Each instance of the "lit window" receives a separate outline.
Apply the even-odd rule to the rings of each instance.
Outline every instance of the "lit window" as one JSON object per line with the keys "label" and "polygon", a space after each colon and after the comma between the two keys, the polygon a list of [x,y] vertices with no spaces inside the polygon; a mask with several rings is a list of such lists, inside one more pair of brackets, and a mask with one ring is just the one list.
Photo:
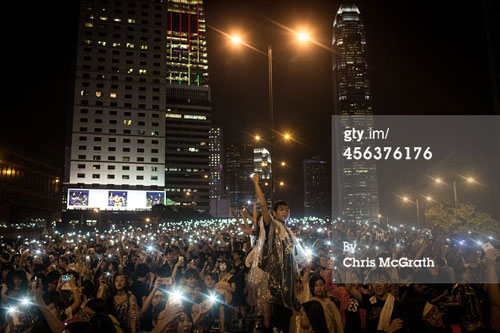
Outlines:
{"label": "lit window", "polygon": [[85,25],[85,27],[93,27],[93,23],[91,22],[86,22]]}
{"label": "lit window", "polygon": [[100,20],[103,21],[107,21],[107,17],[103,16],[100,16]]}
{"label": "lit window", "polygon": [[121,19],[119,18],[114,18],[113,21],[117,22],[121,22]]}
{"label": "lit window", "polygon": [[206,120],[206,116],[202,115],[190,115],[186,114],[185,116],[184,114],[184,119],[188,119],[201,120]]}
{"label": "lit window", "polygon": [[120,47],[121,43],[115,42],[111,45],[114,47]]}
{"label": "lit window", "polygon": [[133,19],[129,18],[128,21],[128,23],[135,23],[136,22],[135,19]]}
{"label": "lit window", "polygon": [[180,114],[173,114],[167,113],[166,116],[166,118],[182,118],[182,115]]}
{"label": "lit window", "polygon": [[129,126],[131,125],[132,121],[133,120],[128,119],[127,121],[127,119],[123,121],[123,124]]}
{"label": "lit window", "polygon": [[102,95],[100,91],[96,91],[96,97],[101,97],[101,95]]}
{"label": "lit window", "polygon": [[126,46],[128,48],[134,48],[134,44],[132,43],[127,43]]}
{"label": "lit window", "polygon": [[116,98],[117,96],[117,94],[113,92],[114,93],[110,93],[110,98]]}
{"label": "lit window", "polygon": [[144,69],[139,69],[139,74],[146,74],[147,71]]}
{"label": "lit window", "polygon": [[147,50],[148,48],[148,46],[146,45],[141,45],[140,49],[141,47],[141,50]]}

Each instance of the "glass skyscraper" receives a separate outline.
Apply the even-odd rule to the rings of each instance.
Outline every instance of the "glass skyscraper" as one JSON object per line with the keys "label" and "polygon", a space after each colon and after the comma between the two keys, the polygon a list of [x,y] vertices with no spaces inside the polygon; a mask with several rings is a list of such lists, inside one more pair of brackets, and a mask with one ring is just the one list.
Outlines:
{"label": "glass skyscraper", "polygon": [[344,4],[338,8],[333,25],[333,33],[332,44],[334,51],[333,62],[334,116],[333,138],[335,142],[333,158],[337,160],[334,165],[332,178],[336,180],[337,192],[337,200],[331,204],[338,208],[339,214],[343,220],[351,222],[377,222],[379,210],[376,162],[372,161],[343,159],[343,152],[350,147],[358,146],[364,149],[363,140],[355,143],[342,141],[343,132],[353,128],[366,130],[372,127],[372,98],[369,85],[365,30],[358,7]]}
{"label": "glass skyscraper", "polygon": [[209,134],[211,123],[210,91],[208,77],[208,60],[203,0],[172,0],[165,2],[168,11],[166,45],[167,72],[166,79],[166,125],[165,144],[166,148],[165,157],[165,178],[166,196],[177,204],[183,206],[189,206],[201,212],[208,212],[209,208],[210,174],[210,143]]}

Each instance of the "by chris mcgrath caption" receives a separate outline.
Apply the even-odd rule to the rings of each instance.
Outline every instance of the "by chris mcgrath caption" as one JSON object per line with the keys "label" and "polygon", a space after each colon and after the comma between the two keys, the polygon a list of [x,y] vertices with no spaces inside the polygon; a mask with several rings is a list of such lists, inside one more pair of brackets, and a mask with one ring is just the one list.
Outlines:
{"label": "by chris mcgrath caption", "polygon": [[428,268],[435,267],[435,263],[434,260],[428,257],[424,257],[420,259],[411,259],[407,257],[401,257],[397,258],[389,257],[378,257],[374,258],[366,257],[362,259],[358,259],[348,254],[355,254],[357,244],[355,243],[343,242],[344,250],[347,254],[342,263],[345,268],[374,268],[378,267],[383,268],[403,268],[407,267],[414,268]]}

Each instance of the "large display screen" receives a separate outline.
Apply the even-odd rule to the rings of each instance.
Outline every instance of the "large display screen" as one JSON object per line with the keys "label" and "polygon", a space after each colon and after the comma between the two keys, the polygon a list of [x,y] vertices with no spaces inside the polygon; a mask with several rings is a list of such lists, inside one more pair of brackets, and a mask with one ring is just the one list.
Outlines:
{"label": "large display screen", "polygon": [[151,191],[129,190],[95,189],[68,189],[67,209],[71,210],[84,209],[115,210],[150,210],[154,205],[161,204],[165,204],[165,191]]}

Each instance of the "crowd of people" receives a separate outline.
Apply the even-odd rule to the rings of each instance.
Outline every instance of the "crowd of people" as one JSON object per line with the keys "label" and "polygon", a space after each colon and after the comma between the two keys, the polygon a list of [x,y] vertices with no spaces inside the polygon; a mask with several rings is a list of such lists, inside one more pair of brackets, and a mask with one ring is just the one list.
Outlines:
{"label": "crowd of people", "polygon": [[[500,269],[497,236],[472,232],[450,234],[403,225],[393,226],[364,223],[349,223],[317,218],[289,219],[290,212],[287,204],[279,200],[269,212],[255,176],[257,201],[228,219],[220,219],[161,223],[155,227],[110,226],[108,230],[50,232],[37,239],[26,239],[20,236],[14,239],[1,238],[1,332],[324,332],[500,332],[500,291],[498,280]],[[370,267],[346,268],[343,262],[349,256],[357,258],[402,255],[413,258],[432,257],[437,262],[434,268],[397,268],[388,270]],[[344,242],[356,243],[356,251],[345,251]]]}

